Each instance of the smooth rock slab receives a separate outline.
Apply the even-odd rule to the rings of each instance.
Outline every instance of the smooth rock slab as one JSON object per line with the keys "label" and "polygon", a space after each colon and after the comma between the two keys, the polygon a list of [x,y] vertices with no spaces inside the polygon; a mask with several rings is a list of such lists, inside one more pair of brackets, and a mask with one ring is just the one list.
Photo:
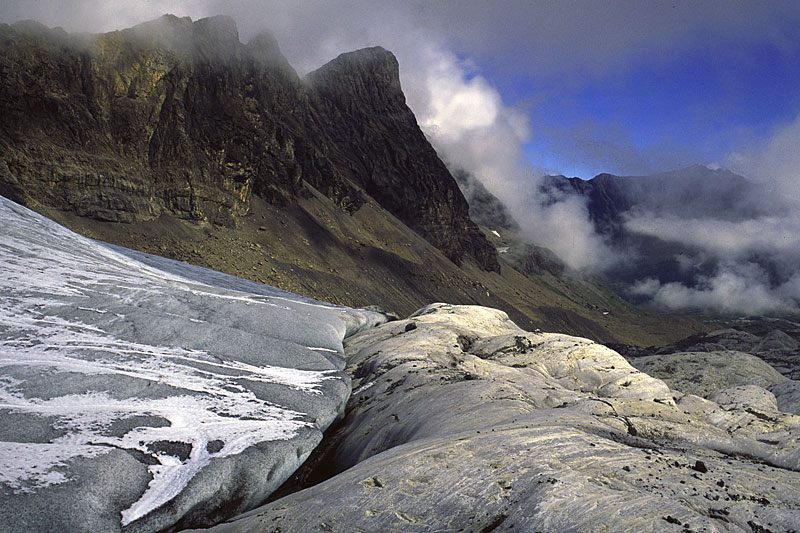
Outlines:
{"label": "smooth rock slab", "polygon": [[643,372],[664,380],[672,389],[691,394],[707,397],[720,390],[746,385],[755,385],[767,389],[789,380],[760,358],[740,351],[723,350],[704,352],[681,352],[663,355],[654,355],[630,359],[631,364]]}
{"label": "smooth rock slab", "polygon": [[779,410],[787,413],[800,414],[800,381],[790,380],[771,387],[770,390],[775,396]]}
{"label": "smooth rock slab", "polygon": [[[389,323],[349,338],[346,345],[355,388],[343,426],[336,431],[320,463],[332,463],[342,472],[320,484],[285,497],[217,527],[213,531],[642,531],[786,531],[800,528],[800,470],[799,417],[776,411],[769,401],[754,411],[734,404],[722,406],[698,396],[672,391],[661,381],[634,369],[616,352],[587,340],[564,335],[531,333],[520,330],[500,311],[477,307],[434,304],[403,321]],[[769,398],[767,390],[751,388],[746,393]]]}
{"label": "smooth rock slab", "polygon": [[105,245],[82,237],[0,196],[0,450],[0,531],[155,531],[175,525],[205,526],[259,504],[294,471],[321,439],[321,432],[341,413],[350,392],[350,378],[344,372],[343,337],[384,320],[378,313],[337,307],[208,270]]}

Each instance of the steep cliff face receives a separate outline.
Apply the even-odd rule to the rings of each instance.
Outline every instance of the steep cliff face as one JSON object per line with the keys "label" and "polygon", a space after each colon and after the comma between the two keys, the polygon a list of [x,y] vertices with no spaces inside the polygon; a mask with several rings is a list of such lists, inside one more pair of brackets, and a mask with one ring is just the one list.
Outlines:
{"label": "steep cliff face", "polygon": [[[166,212],[187,219],[226,223],[247,211],[250,193],[256,189],[274,202],[299,190],[300,165],[290,148],[291,136],[283,135],[275,120],[261,121],[278,99],[288,111],[302,104],[299,81],[284,71],[267,68],[240,46],[234,25],[222,18],[193,22],[183,18],[165,17],[133,29],[80,39],[41,30],[34,32],[16,26],[3,28],[5,68],[12,73],[2,87],[5,112],[3,157],[17,182],[6,187],[27,203],[40,203],[96,219],[127,222],[155,218]],[[271,98],[254,98],[267,93]]]}
{"label": "steep cliff face", "polygon": [[332,136],[337,149],[335,155],[341,167],[352,170],[351,177],[385,208],[412,227],[457,262],[468,249],[485,269],[499,270],[495,253],[468,215],[468,205],[451,175],[420,129],[412,112],[407,106],[400,86],[398,62],[391,52],[376,47],[342,55],[306,77],[312,91],[318,96],[325,128]]}
{"label": "steep cliff face", "polygon": [[350,54],[348,61],[338,60],[312,77],[323,81],[310,90],[289,66],[271,35],[259,35],[246,45],[241,44],[234,22],[225,16],[198,20],[168,16],[129,29],[100,35],[73,36],[32,23],[0,26],[2,46],[0,100],[4,121],[0,128],[0,193],[24,203],[52,207],[94,219],[116,222],[151,220],[163,215],[230,226],[249,211],[253,193],[276,207],[296,202],[297,196],[310,195],[309,184],[349,213],[362,207],[364,190],[457,262],[471,254],[484,269],[498,270],[495,252],[468,217],[467,206],[454,181],[419,130],[400,90],[396,60],[386,51],[367,50]]}

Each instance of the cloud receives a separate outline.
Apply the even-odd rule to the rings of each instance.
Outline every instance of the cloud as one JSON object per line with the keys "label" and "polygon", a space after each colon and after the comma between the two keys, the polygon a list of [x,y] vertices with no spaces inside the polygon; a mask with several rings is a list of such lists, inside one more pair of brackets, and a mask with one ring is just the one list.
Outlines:
{"label": "cloud", "polygon": [[682,311],[693,310],[752,315],[772,313],[796,313],[798,309],[797,303],[800,298],[800,275],[796,274],[784,283],[777,286],[771,286],[767,273],[758,265],[750,263],[727,263],[720,266],[714,275],[700,277],[692,287],[680,282],[660,283],[657,279],[649,278],[638,282],[629,289],[629,293],[634,296],[645,297],[656,307],[666,311]]}
{"label": "cloud", "polygon": [[669,216],[653,216],[640,213],[629,218],[626,223],[626,228],[636,233],[656,237],[663,240],[682,243],[701,249],[718,257],[732,260],[749,256],[754,253],[766,253],[778,255],[790,254],[800,256],[800,217],[786,216],[787,217],[766,216],[740,221],[732,221],[709,218],[685,219]]}
{"label": "cloud", "polygon": [[762,214],[739,220],[712,218],[705,214],[697,218],[678,218],[673,216],[638,213],[627,220],[626,226],[629,231],[691,246],[695,252],[677,259],[688,271],[694,265],[711,259],[717,264],[712,275],[697,275],[693,284],[677,283],[662,284],[653,279],[643,279],[631,288],[631,295],[648,298],[655,306],[674,311],[693,309],[751,313],[800,312],[800,196],[800,155],[796,148],[800,143],[800,115],[789,123],[778,127],[768,139],[745,150],[730,155],[724,163],[759,184],[758,190],[751,190],[750,205]]}
{"label": "cloud", "polygon": [[468,171],[505,204],[522,229],[523,239],[550,248],[572,269],[597,271],[614,263],[617,256],[594,230],[584,200],[575,196],[566,196],[545,199],[538,192],[542,174],[525,160],[522,147],[528,138],[531,129],[524,111],[504,104],[498,91],[469,65],[439,46],[429,43],[413,51],[418,59],[405,79],[410,107],[415,111],[421,127],[442,157],[451,167]]}
{"label": "cloud", "polygon": [[772,135],[762,142],[753,141],[748,148],[730,154],[725,161],[726,166],[755,181],[762,183],[770,194],[781,204],[790,203],[796,208],[800,208],[800,152],[798,148],[800,144],[800,113],[791,121],[776,128]]}

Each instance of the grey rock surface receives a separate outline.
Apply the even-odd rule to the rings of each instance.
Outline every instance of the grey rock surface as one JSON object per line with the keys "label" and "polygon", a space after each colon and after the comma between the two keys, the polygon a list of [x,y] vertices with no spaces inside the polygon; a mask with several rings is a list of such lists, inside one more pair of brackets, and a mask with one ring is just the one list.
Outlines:
{"label": "grey rock surface", "polygon": [[779,410],[790,413],[800,414],[800,381],[793,380],[789,380],[780,384],[771,387],[770,390],[775,396]]}
{"label": "grey rock surface", "polygon": [[86,239],[0,196],[0,484],[0,531],[154,531],[176,526],[206,526],[259,504],[288,477],[320,441],[323,430],[340,415],[350,393],[342,343],[343,337],[385,320],[379,313],[333,306],[201,268],[108,246]]}
{"label": "grey rock surface", "polygon": [[[322,483],[280,499],[219,526],[212,531],[654,531],[788,531],[800,528],[800,447],[798,443],[800,417],[777,411],[773,400],[744,408],[735,401],[721,406],[698,396],[670,390],[663,381],[636,370],[614,351],[582,338],[520,331],[502,312],[487,308],[434,304],[402,321],[391,322],[347,339],[346,346],[354,387],[344,424],[336,431],[320,464],[332,462],[340,473]],[[767,390],[747,386],[746,394],[768,400]]]}
{"label": "grey rock surface", "polygon": [[624,347],[624,354],[632,360],[647,355],[664,355],[685,352],[716,352],[735,351],[747,353],[759,357],[784,376],[791,379],[800,379],[800,344],[793,337],[778,329],[774,329],[761,336],[731,328],[727,328],[705,333],[698,333],[674,343],[662,346],[643,349],[634,347]]}
{"label": "grey rock surface", "polygon": [[681,352],[664,355],[655,355],[631,359],[631,364],[643,372],[663,380],[674,390],[706,397],[720,390],[742,385],[756,385],[766,389],[787,381],[787,378],[760,358],[744,352],[729,350],[702,352]]}

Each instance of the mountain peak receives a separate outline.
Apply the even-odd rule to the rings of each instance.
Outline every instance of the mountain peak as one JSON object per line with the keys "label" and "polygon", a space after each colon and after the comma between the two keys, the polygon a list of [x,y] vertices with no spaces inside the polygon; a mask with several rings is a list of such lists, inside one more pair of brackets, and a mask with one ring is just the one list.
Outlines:
{"label": "mountain peak", "polygon": [[350,52],[343,53],[323,67],[323,69],[327,68],[334,69],[345,66],[349,69],[355,68],[359,70],[366,71],[385,70],[391,73],[399,71],[399,65],[397,60],[393,53],[379,46],[374,46],[361,49]]}
{"label": "mountain peak", "polygon": [[342,54],[305,77],[310,86],[324,90],[335,87],[356,95],[363,99],[370,100],[377,96],[385,96],[400,97],[405,102],[400,83],[399,70],[399,64],[393,53],[381,47],[377,46]]}
{"label": "mountain peak", "polygon": [[189,17],[180,17],[170,14],[166,14],[154,20],[137,25],[127,30],[122,30],[123,35],[132,35],[141,40],[153,42],[160,46],[177,53],[193,56],[198,59],[212,61],[229,59],[234,57],[241,46],[237,27],[235,21],[230,17],[221,15],[199,19],[195,22]]}

